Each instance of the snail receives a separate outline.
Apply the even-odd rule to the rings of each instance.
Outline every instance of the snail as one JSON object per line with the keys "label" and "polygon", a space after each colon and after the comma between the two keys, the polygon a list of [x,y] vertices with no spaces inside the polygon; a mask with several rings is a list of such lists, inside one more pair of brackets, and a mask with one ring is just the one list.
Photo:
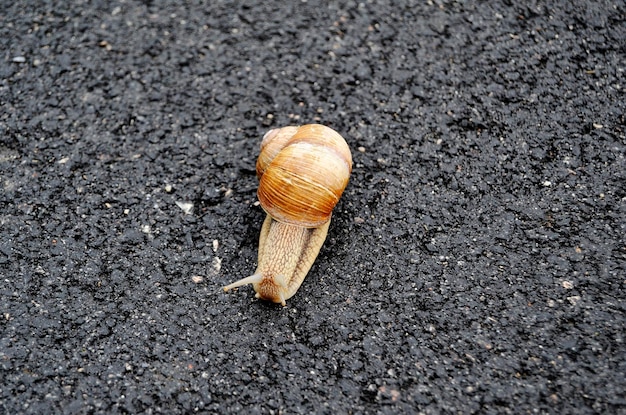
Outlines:
{"label": "snail", "polygon": [[264,135],[256,167],[259,186],[257,193],[260,204],[267,214],[260,232],[257,269],[253,275],[223,287],[225,291],[248,284],[252,284],[258,298],[286,305],[286,301],[296,293],[314,262],[325,240],[329,228],[332,211],[348,183],[352,167],[352,157],[348,146],[342,136],[329,127],[317,124],[308,124],[300,126],[289,126],[271,130]]}

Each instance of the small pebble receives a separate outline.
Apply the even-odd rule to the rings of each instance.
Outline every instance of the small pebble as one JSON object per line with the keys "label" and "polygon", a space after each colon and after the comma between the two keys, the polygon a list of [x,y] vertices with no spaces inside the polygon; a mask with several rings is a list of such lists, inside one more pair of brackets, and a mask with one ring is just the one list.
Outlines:
{"label": "small pebble", "polygon": [[186,214],[191,214],[193,211],[194,206],[193,203],[189,202],[187,202],[175,201],[176,205]]}

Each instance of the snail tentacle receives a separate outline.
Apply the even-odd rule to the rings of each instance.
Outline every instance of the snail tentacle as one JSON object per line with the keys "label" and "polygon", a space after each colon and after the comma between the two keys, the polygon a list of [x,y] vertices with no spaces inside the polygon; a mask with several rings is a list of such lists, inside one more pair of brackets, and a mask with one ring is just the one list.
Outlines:
{"label": "snail tentacle", "polygon": [[263,280],[263,276],[260,274],[254,274],[252,275],[234,282],[228,285],[223,287],[223,291],[227,292],[232,289],[250,284],[255,284],[259,283]]}

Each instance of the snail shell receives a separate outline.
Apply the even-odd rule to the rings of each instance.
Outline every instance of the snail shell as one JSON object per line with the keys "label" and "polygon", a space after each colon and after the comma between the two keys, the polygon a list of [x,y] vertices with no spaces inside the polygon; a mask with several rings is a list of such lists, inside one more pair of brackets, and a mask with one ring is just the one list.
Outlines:
{"label": "snail shell", "polygon": [[316,227],[328,221],[332,212],[348,182],[352,164],[350,151],[344,139],[336,131],[321,125],[312,124],[299,127],[289,127],[271,131],[265,136],[261,146],[261,155],[257,162],[257,175],[261,179],[257,194],[263,209],[275,219],[281,222],[309,228]]}
{"label": "snail shell", "polygon": [[332,212],[348,182],[352,167],[351,153],[345,140],[334,130],[319,124],[309,124],[298,127],[291,126],[272,130],[265,135],[261,144],[261,152],[257,161],[256,169],[260,182],[257,194],[261,205],[267,214],[260,236],[258,265],[255,274],[224,287],[225,290],[252,283],[257,297],[284,304],[286,300],[295,294],[313,263],[326,237]]}

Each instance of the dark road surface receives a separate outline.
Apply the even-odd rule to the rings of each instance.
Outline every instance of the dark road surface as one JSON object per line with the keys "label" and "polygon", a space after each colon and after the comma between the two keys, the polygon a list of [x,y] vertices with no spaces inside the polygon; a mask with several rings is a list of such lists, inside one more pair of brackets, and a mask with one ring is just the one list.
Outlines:
{"label": "dark road surface", "polygon": [[[626,7],[623,1],[344,1],[298,1],[285,4],[251,1],[52,1],[1,1],[0,24],[0,414],[166,414],[191,413],[310,414],[626,414]],[[334,213],[327,241],[302,287],[283,307],[256,300],[250,286],[224,294],[220,287],[254,272],[263,211],[257,202],[255,164],[262,135],[273,127],[320,122],[342,133],[351,148],[355,166],[348,186]]]}

